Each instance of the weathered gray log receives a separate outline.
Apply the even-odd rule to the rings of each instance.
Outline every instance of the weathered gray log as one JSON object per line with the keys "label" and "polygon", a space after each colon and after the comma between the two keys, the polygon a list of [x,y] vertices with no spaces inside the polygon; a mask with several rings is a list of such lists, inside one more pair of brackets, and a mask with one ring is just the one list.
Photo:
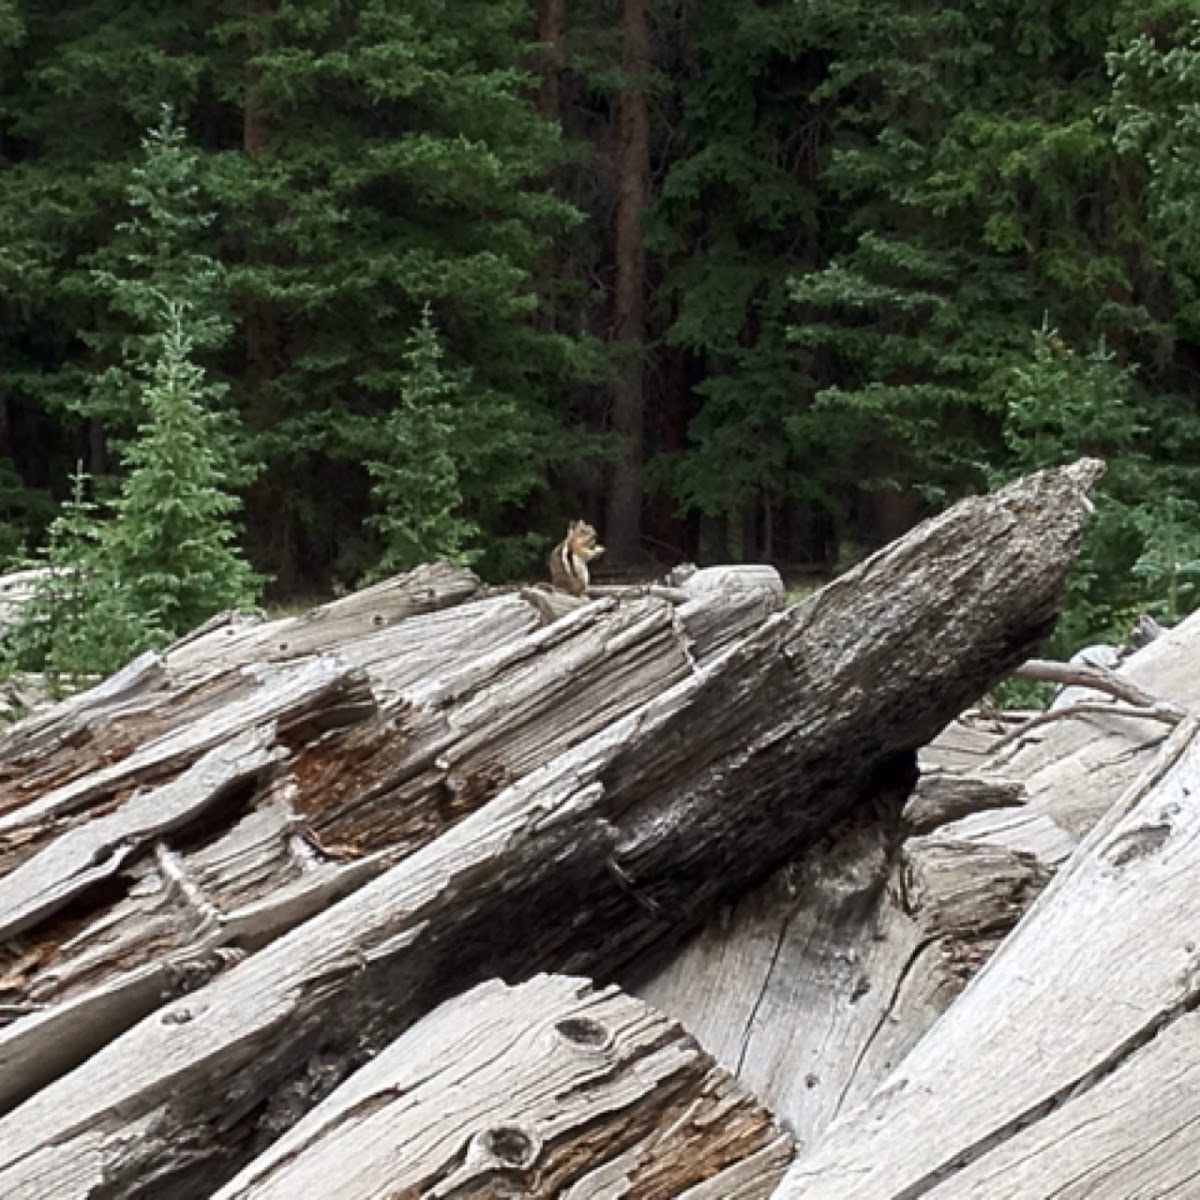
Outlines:
{"label": "weathered gray log", "polygon": [[[344,895],[447,829],[505,786],[689,674],[689,640],[672,606],[657,602],[618,603],[594,603],[572,618],[517,640],[503,638],[467,660],[431,641],[430,662],[444,673],[412,681],[379,712],[370,711],[341,733],[314,717],[310,740],[292,731],[289,762],[246,793],[228,831],[198,843],[185,827],[179,849],[165,832],[158,854],[121,866],[125,888],[99,894],[99,905],[84,921],[44,922],[0,959],[0,1109],[29,1094],[102,1045],[96,1030],[107,1038]],[[138,799],[66,832],[45,823],[37,804],[21,810],[31,819],[9,857],[26,868],[40,883],[39,895],[81,892],[108,877],[106,871],[66,870],[77,858],[75,839],[103,838],[106,823],[138,824]],[[58,861],[65,872],[58,890],[46,878],[45,862]],[[190,745],[206,742],[207,720],[186,730]],[[236,739],[209,752],[214,759],[237,757]],[[495,631],[489,605],[477,613],[484,632]],[[306,668],[303,662],[265,668],[288,675]],[[408,630],[439,620],[440,614],[406,621]],[[203,807],[182,807],[179,818],[202,816]],[[121,859],[137,848],[123,844]]]}
{"label": "weathered gray log", "polygon": [[1087,463],[1030,477],[988,498],[971,499],[924,525],[656,698],[518,782],[378,879],[128,1033],[0,1121],[0,1192],[40,1186],[47,1153],[75,1164],[61,1196],[84,1195],[103,1178],[107,1195],[207,1195],[220,1175],[244,1163],[258,1140],[274,1138],[329,1092],[342,1075],[463,986],[497,973],[513,978],[546,968],[608,970],[664,936],[698,922],[710,910],[798,852],[864,798],[910,787],[917,748],[969,702],[1026,657],[1053,623],[1089,507],[1085,492],[1099,468]]}
{"label": "weathered gray log", "polygon": [[263,622],[233,613],[211,623],[169,648],[164,656],[169,670],[177,675],[215,664],[222,669],[251,662],[282,661],[322,653],[360,639],[405,619],[453,607],[480,596],[483,587],[471,571],[442,562],[419,567],[319,607],[303,615]]}
{"label": "weathered gray log", "polygon": [[276,732],[273,724],[255,727],[208,753],[178,779],[159,788],[136,794],[122,807],[69,830],[0,879],[0,943],[53,914],[83,892],[116,874],[130,857],[155,840],[196,821],[236,787],[252,781],[284,756],[279,749],[272,750]]}
{"label": "weathered gray log", "polygon": [[574,1198],[605,1196],[719,1197],[723,1200],[760,1200],[770,1195],[792,1157],[791,1138],[679,1028],[644,1004],[610,988],[596,991],[587,980],[541,975],[515,988],[491,981],[443,1005],[359,1071],[212,1200],[293,1200],[304,1197],[374,1200],[382,1195],[411,1196]]}
{"label": "weathered gray log", "polygon": [[802,1147],[811,1146],[838,1115],[871,1092],[949,1005],[1074,846],[1047,818],[1026,812],[1019,784],[935,771],[922,777],[903,814],[884,805],[848,820],[662,962],[637,970],[623,980],[630,989],[682,1022],[715,1057],[789,1124]]}
{"label": "weathered gray log", "polygon": [[[1186,1131],[1200,1118],[1200,1092],[1180,1085],[1195,1070],[1196,1056],[1188,1041],[1200,995],[1194,931],[1200,918],[1200,739],[1194,719],[1180,724],[1154,765],[1109,812],[968,989],[863,1106],[842,1118],[811,1153],[798,1159],[778,1194],[779,1200],[911,1200],[916,1197],[1028,1200],[1051,1195],[1106,1200],[1189,1194],[1200,1171],[1200,1149]],[[1179,1105],[1166,1107],[1158,1087],[1160,1079]]]}
{"label": "weathered gray log", "polygon": [[[692,640],[695,659],[699,664],[711,658],[783,606],[785,592],[782,579],[774,568],[766,565],[735,565],[698,569],[693,567],[673,573],[671,585],[646,585],[593,587],[588,593],[594,598],[609,596],[627,600],[648,596],[663,599],[678,606],[680,617]],[[535,607],[548,623],[588,603],[587,599],[547,588],[528,588],[521,592],[522,598]]]}
{"label": "weathered gray log", "polygon": [[684,599],[679,608],[679,615],[695,646],[695,656],[698,664],[708,661],[782,607],[785,594],[782,579],[774,568],[758,565],[700,569],[690,574],[677,586]]}
{"label": "weathered gray log", "polygon": [[[474,576],[457,568],[439,565],[418,569],[312,611],[307,616],[267,622],[243,615],[226,614],[168,648],[163,655],[144,654],[107,680],[13,725],[0,740],[0,796],[33,796],[129,754],[131,747],[198,719],[198,712],[233,701],[232,686],[247,694],[258,686],[253,671],[239,670],[253,663],[281,662],[364,644],[363,661],[345,660],[370,670],[395,658],[402,664],[412,657],[411,647],[438,641],[432,625],[414,630],[408,638],[395,636],[414,614],[460,604],[480,588]],[[520,604],[510,603],[504,611],[488,615],[497,636],[504,636],[506,626],[528,631],[537,620]],[[473,632],[487,624],[476,611],[463,624]],[[454,647],[453,635],[441,639]],[[471,639],[460,631],[458,642]]]}
{"label": "weathered gray log", "polygon": [[[175,720],[167,731],[132,750],[118,761],[37,794],[38,778],[30,788],[37,798],[24,799],[25,782],[10,782],[0,805],[0,837],[42,826],[102,802],[135,785],[156,782],[191,765],[206,752],[254,726],[275,722],[281,732],[314,719],[326,727],[352,724],[374,709],[376,703],[364,675],[334,658],[322,657],[291,664],[262,668],[249,691],[234,685],[232,702],[219,704],[205,719],[199,719],[211,705],[211,696],[182,709],[197,718],[191,722]],[[0,846],[0,870],[4,865]]]}

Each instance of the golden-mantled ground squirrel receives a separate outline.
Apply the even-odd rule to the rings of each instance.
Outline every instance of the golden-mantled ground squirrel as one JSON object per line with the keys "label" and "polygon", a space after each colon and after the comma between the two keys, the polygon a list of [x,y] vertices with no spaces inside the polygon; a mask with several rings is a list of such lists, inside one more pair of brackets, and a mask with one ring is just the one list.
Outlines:
{"label": "golden-mantled ground squirrel", "polygon": [[589,584],[588,563],[604,552],[604,547],[597,544],[596,530],[584,521],[578,520],[570,522],[566,537],[552,551],[549,560],[550,575],[553,587],[575,596],[584,596]]}

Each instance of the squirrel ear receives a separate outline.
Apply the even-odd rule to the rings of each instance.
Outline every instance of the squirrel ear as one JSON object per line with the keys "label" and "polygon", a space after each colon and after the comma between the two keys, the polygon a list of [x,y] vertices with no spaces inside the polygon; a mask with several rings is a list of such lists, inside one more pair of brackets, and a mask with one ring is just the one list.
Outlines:
{"label": "squirrel ear", "polygon": [[573,520],[569,522],[567,530],[568,536],[576,532],[579,525],[579,521]]}

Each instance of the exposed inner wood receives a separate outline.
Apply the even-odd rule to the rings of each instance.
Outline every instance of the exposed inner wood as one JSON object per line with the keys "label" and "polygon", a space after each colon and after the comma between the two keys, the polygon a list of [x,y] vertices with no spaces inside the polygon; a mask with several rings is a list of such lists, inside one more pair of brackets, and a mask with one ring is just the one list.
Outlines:
{"label": "exposed inner wood", "polygon": [[516,989],[488,982],[437,1009],[350,1079],[220,1192],[213,1200],[282,1200],[327,1194],[332,1179],[342,1200],[375,1200],[379,1195],[544,1198],[625,1195],[668,1200],[703,1184],[715,1196],[746,1200],[770,1195],[791,1158],[791,1139],[675,1023],[612,988],[596,991],[584,980],[539,975]]}

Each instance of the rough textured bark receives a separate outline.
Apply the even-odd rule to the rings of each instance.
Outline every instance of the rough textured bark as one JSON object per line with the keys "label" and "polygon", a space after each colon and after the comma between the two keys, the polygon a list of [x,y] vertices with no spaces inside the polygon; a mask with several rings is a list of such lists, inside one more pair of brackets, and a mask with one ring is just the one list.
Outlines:
{"label": "rough textured bark", "polygon": [[0,746],[0,812],[32,800],[48,790],[112,764],[167,732],[201,721],[218,708],[268,686],[278,672],[262,669],[263,664],[286,663],[299,657],[338,650],[347,664],[361,666],[382,684],[393,686],[405,677],[414,655],[420,653],[426,671],[440,669],[485,645],[536,627],[536,619],[513,601],[469,612],[464,623],[443,634],[444,621],[431,620],[408,629],[406,619],[457,605],[479,592],[479,583],[471,573],[444,566],[423,567],[300,616],[267,622],[227,614],[212,621],[158,655],[147,653],[98,686],[33,715],[7,730]]}
{"label": "rough textured bark", "polygon": [[923,777],[903,811],[882,804],[852,817],[663,962],[637,971],[624,982],[632,991],[681,1021],[719,1061],[785,1120],[803,1149],[814,1145],[838,1115],[870,1094],[960,993],[974,969],[989,955],[1075,844],[1045,818],[1033,818],[1023,810],[1020,785],[935,771]]}
{"label": "rough textured bark", "polygon": [[613,225],[614,266],[611,339],[616,354],[611,410],[611,430],[622,439],[607,498],[605,537],[610,560],[627,561],[639,556],[643,494],[642,473],[645,409],[645,367],[643,353],[646,331],[646,257],[642,219],[650,192],[650,129],[647,91],[650,67],[650,49],[646,0],[622,0],[620,21],[622,85],[616,99],[616,194]]}
{"label": "rough textured bark", "polygon": [[[1125,1200],[1132,1195],[1188,1195],[1200,1170],[1200,1152],[1188,1131],[1200,1117],[1199,1091],[1185,1088],[1196,1061],[1189,1044],[1200,999],[1193,937],[1200,910],[1194,881],[1200,865],[1200,740],[1190,718],[1173,733],[1154,764],[1100,823],[971,986],[862,1108],[845,1116],[811,1154],[799,1159],[777,1194],[780,1200],[909,1200],[916,1197],[1015,1200],[1048,1195]],[[1165,1105],[1159,1081],[1179,1104]]]}
{"label": "rough textured bark", "polygon": [[[1028,731],[1014,750],[995,748],[1022,719],[1021,714],[972,714],[955,722],[922,752],[923,776],[900,821],[891,812],[848,823],[665,960],[629,978],[631,989],[680,1019],[717,1058],[788,1121],[805,1147],[817,1143],[831,1121],[873,1092],[959,994],[1078,845],[1078,839],[1119,799],[1163,741],[1160,728],[1099,713]],[[1175,706],[1198,704],[1200,617],[1194,617],[1121,665],[1119,694]],[[1111,697],[1072,686],[1055,700],[1055,709],[1074,708],[1083,696],[1113,707]]]}
{"label": "rough textured bark", "polygon": [[419,567],[299,615],[268,621],[226,613],[169,647],[163,656],[169,669],[180,674],[202,667],[227,668],[248,662],[278,662],[316,653],[351,650],[368,634],[378,633],[410,618],[451,608],[481,597],[483,588],[471,571],[440,562]]}
{"label": "rough textured bark", "polygon": [[664,936],[695,924],[712,908],[790,858],[866,798],[909,787],[916,750],[966,704],[1025,658],[1052,624],[1089,507],[1084,493],[1098,469],[1085,463],[1022,480],[994,496],[968,500],[922,527],[620,720],[599,722],[601,732],[523,778],[377,879],[121,1037],[0,1121],[0,1160],[12,1163],[0,1182],[7,1195],[29,1194],[69,1161],[73,1181],[56,1194],[83,1194],[102,1180],[109,1196],[201,1195],[295,1122],[356,1066],[449,996],[491,975],[519,978],[544,969],[608,971]]}
{"label": "rough textured bark", "polygon": [[791,1159],[791,1140],[676,1024],[614,989],[595,991],[586,980],[541,975],[514,989],[491,981],[441,1007],[385,1050],[219,1193],[213,1200],[286,1200],[315,1196],[370,1200],[381,1196],[530,1197],[639,1196],[751,1200],[768,1197]]}
{"label": "rough textured bark", "polygon": [[566,0],[535,0],[535,36],[539,46],[537,65],[539,84],[537,98],[537,110],[545,119],[558,123],[561,117],[561,76],[565,63],[564,45],[566,32],[567,9]]}

